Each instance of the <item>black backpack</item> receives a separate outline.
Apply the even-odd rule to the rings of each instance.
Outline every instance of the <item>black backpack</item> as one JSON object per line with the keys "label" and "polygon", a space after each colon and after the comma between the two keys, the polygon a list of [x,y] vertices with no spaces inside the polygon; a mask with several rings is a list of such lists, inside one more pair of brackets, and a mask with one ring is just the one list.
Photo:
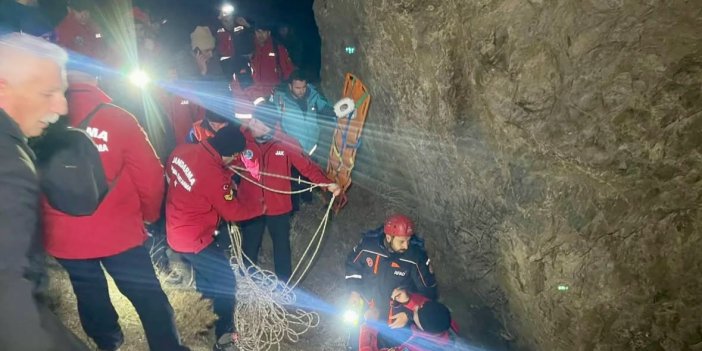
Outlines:
{"label": "black backpack", "polygon": [[110,105],[106,104],[100,104],[91,112],[77,128],[67,126],[48,131],[46,135],[39,139],[34,146],[37,158],[37,168],[40,179],[40,186],[50,205],[55,209],[73,216],[87,216],[93,214],[107,194],[110,188],[105,173],[97,146],[85,130],[92,119],[99,110]]}

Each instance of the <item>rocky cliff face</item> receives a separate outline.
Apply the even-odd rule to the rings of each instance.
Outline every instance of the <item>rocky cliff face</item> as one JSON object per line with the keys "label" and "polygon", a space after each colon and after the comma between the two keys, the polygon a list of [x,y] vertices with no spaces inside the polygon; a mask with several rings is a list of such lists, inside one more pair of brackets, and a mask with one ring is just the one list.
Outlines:
{"label": "rocky cliff face", "polygon": [[[702,209],[702,3],[689,0],[316,0],[314,7],[323,42],[322,56],[324,89],[332,99],[338,97],[344,72],[353,72],[371,88],[373,100],[355,176],[357,185],[375,190],[393,209],[403,209],[415,215],[436,263],[444,296],[463,324],[468,342],[502,348],[541,350],[702,350]],[[347,54],[345,47],[356,47],[354,54]]]}

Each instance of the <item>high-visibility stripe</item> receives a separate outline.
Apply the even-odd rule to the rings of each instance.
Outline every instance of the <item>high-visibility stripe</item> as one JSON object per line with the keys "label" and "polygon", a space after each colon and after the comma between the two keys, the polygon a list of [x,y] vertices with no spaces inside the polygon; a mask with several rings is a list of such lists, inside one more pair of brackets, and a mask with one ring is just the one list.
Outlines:
{"label": "high-visibility stripe", "polygon": [[362,279],[362,276],[360,275],[349,275],[344,277],[346,278],[344,279]]}
{"label": "high-visibility stripe", "polygon": [[429,287],[426,282],[423,276],[421,271],[418,266],[416,262],[404,259],[401,258],[400,260],[405,262],[412,263],[416,268],[419,276],[422,282],[425,287]]}
{"label": "high-visibility stripe", "polygon": [[313,155],[316,150],[318,146],[316,143],[310,151],[309,151],[308,155],[311,155],[309,156]]}
{"label": "high-visibility stripe", "polygon": [[252,114],[249,114],[235,113],[235,117],[239,119],[252,119]]}

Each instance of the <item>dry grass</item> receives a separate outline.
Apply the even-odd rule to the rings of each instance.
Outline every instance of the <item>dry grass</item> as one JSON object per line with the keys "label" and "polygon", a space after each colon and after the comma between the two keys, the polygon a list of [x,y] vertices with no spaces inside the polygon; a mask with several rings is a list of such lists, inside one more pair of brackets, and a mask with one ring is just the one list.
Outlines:
{"label": "dry grass", "polygon": [[[346,253],[356,241],[358,237],[348,233],[360,233],[359,225],[366,227],[353,219],[366,217],[368,208],[362,205],[346,207],[344,216],[335,220],[335,224],[330,226],[318,258],[303,283],[303,289],[315,296],[332,304],[336,304],[344,297],[343,262]],[[175,311],[177,326],[185,345],[196,351],[211,350],[214,339],[212,327],[215,317],[211,310],[209,302],[200,300],[200,296],[192,287],[184,288],[190,277],[189,269],[181,269],[184,284],[176,286],[161,283]],[[84,333],[79,322],[75,298],[67,275],[59,265],[50,262],[49,274],[50,278],[49,294],[52,300],[52,306],[63,323],[83,340],[94,346]],[[332,351],[343,349],[345,341],[345,331],[340,329],[335,317],[328,314],[320,314],[321,324],[302,336],[296,344],[285,340],[278,350]],[[144,351],[148,350],[141,323],[132,305],[118,290],[111,279],[108,279],[111,299],[120,317],[120,323],[125,334],[125,344],[122,351]],[[322,200],[318,198],[313,202],[304,205],[293,218],[291,236],[293,244],[293,265],[297,262],[316,229],[324,213]],[[269,236],[265,235],[259,262],[264,269],[272,269],[272,250]],[[355,204],[361,204],[361,199],[354,199]]]}
{"label": "dry grass", "polygon": [[[180,289],[166,284],[162,284],[175,311],[176,321],[183,342],[194,351],[211,350],[213,339],[212,332],[208,329],[214,324],[215,316],[211,311],[210,303],[200,299],[200,294],[191,289]],[[49,294],[52,299],[52,307],[66,326],[87,343],[94,346],[92,342],[83,331],[79,321],[75,296],[67,275],[60,267],[50,267],[49,272],[50,281]],[[125,343],[121,350],[125,351],[143,351],[148,349],[142,326],[138,316],[133,306],[118,290],[112,279],[108,276],[108,281],[111,299],[120,317],[119,321],[125,335]]]}

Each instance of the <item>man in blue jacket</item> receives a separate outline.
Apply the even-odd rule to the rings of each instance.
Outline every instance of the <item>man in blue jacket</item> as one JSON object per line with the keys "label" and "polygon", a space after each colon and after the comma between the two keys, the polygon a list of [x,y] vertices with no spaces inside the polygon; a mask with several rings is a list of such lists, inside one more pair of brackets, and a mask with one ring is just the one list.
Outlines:
{"label": "man in blue jacket", "polygon": [[332,108],[324,97],[310,84],[308,84],[307,79],[300,71],[295,71],[291,74],[287,87],[281,86],[274,93],[271,100],[277,107],[282,119],[282,128],[285,133],[295,138],[301,145],[303,150],[310,156],[314,155],[316,150],[320,132],[320,122],[324,124],[324,120],[320,121],[320,117],[324,118],[333,115]]}
{"label": "man in blue jacket", "polygon": [[[281,116],[281,127],[284,132],[298,141],[305,153],[318,163],[321,164],[319,156],[323,156],[323,152],[317,152],[317,149],[329,149],[324,146],[318,147],[320,132],[321,128],[331,131],[334,124],[330,116],[334,116],[333,109],[322,95],[309,83],[307,78],[301,71],[297,70],[292,73],[286,85],[281,85],[274,93],[271,98]],[[293,196],[293,210],[296,211],[299,207],[299,199],[308,202],[312,199],[310,192],[306,192],[298,196]],[[293,190],[299,190],[304,188],[300,183],[293,181]],[[291,175],[294,179],[300,176],[295,168]],[[314,155],[316,151],[318,156]]]}

